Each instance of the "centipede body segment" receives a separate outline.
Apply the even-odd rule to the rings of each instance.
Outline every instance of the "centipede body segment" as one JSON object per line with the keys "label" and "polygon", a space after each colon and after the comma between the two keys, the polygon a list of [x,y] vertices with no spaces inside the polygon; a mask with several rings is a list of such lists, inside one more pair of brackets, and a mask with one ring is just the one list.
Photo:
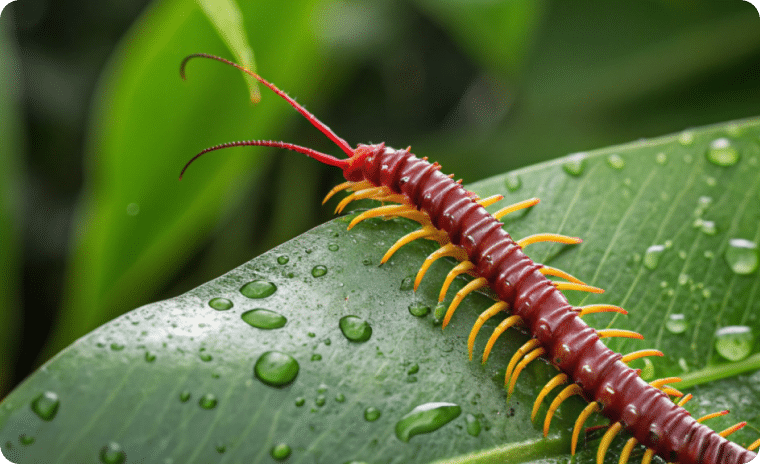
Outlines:
{"label": "centipede body segment", "polygon": [[[626,363],[644,356],[663,356],[658,350],[643,350],[624,355],[612,351],[600,339],[608,337],[644,338],[637,333],[614,329],[594,330],[581,319],[585,314],[603,312],[627,313],[615,305],[600,304],[577,308],[569,304],[562,291],[603,292],[561,270],[535,263],[523,252],[523,248],[533,243],[547,241],[569,244],[580,243],[578,238],[546,233],[515,240],[505,231],[500,220],[506,214],[536,205],[539,199],[531,199],[506,207],[492,215],[484,208],[502,198],[496,197],[482,199],[442,172],[439,164],[414,156],[409,149],[394,149],[381,144],[351,146],[310,113],[273,85],[239,65],[211,55],[197,54],[186,58],[181,67],[183,78],[186,62],[193,57],[211,58],[234,66],[253,76],[287,101],[347,154],[349,158],[341,159],[292,144],[270,141],[241,141],[211,147],[196,155],[183,169],[204,153],[232,146],[270,146],[296,151],[343,170],[346,181],[329,192],[325,200],[342,191],[351,192],[338,205],[335,212],[340,212],[352,201],[369,198],[382,201],[383,205],[356,215],[348,228],[373,217],[404,217],[420,223],[421,228],[399,239],[381,259],[385,262],[404,245],[418,239],[434,240],[442,246],[425,260],[415,280],[415,290],[433,262],[447,255],[460,261],[445,279],[439,297],[443,301],[454,278],[466,272],[474,278],[455,294],[443,321],[443,327],[450,323],[460,302],[471,292],[487,287],[498,297],[497,301],[477,318],[467,341],[471,359],[476,338],[487,319],[503,312],[510,313],[494,330],[484,349],[482,361],[486,362],[496,340],[511,326],[522,325],[533,337],[514,354],[508,365],[504,382],[510,395],[522,370],[540,356],[560,371],[541,390],[531,412],[535,421],[542,403],[554,394],[543,423],[544,435],[548,434],[552,417],[563,401],[577,394],[589,402],[574,424],[570,452],[575,454],[585,422],[592,414],[600,413],[611,422],[597,449],[597,463],[601,464],[611,443],[624,429],[630,436],[620,455],[620,464],[627,462],[635,448],[640,445],[646,449],[641,462],[647,464],[656,454],[667,461],[685,464],[745,464],[757,456],[752,450],[760,447],[760,440],[745,448],[724,438],[747,424],[742,422],[719,433],[701,423],[726,411],[695,419],[682,407],[692,396],[684,395],[671,385],[681,379],[668,378],[647,382]],[[564,280],[550,281],[549,276]]]}

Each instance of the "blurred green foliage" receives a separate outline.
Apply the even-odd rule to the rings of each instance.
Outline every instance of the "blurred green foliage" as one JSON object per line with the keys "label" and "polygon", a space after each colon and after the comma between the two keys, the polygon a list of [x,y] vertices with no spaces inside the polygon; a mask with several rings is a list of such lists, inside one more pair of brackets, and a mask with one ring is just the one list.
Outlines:
{"label": "blurred green foliage", "polygon": [[[20,380],[33,366],[96,326],[136,306],[184,292],[325,220],[331,214],[318,201],[340,174],[303,158],[269,150],[237,150],[215,154],[195,164],[181,184],[175,180],[184,161],[207,145],[247,138],[277,138],[336,153],[323,137],[277,98],[264,92],[260,105],[252,106],[237,72],[215,63],[191,62],[185,84],[176,75],[184,55],[201,51],[235,57],[197,3],[186,1],[54,2],[50,0],[17,0],[1,14],[0,30],[12,31],[10,43],[0,43],[3,58],[17,54],[21,72],[0,79],[20,79],[20,97],[2,95],[2,161],[14,168],[4,173],[2,190],[15,184],[20,193],[1,205],[2,243],[4,283],[0,287],[3,321],[23,318],[23,329],[10,329],[18,336],[0,338],[2,361],[18,360],[12,379],[0,380],[0,389]],[[399,148],[411,144],[418,155],[432,158],[468,182],[564,154],[677,131],[684,128],[757,115],[760,104],[760,22],[757,11],[743,0],[715,1],[568,2],[554,1],[448,1],[341,2],[306,0],[283,7],[276,1],[240,2],[241,16],[260,73],[291,94],[351,143],[384,141]],[[14,126],[4,123],[19,108]],[[15,303],[3,295],[21,295]]]}

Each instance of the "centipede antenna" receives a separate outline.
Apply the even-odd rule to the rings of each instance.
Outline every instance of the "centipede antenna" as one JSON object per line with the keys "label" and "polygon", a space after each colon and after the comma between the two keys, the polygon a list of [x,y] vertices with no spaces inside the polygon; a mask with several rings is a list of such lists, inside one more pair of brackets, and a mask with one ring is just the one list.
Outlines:
{"label": "centipede antenna", "polygon": [[251,140],[247,141],[243,141],[229,142],[210,147],[203,150],[188,161],[181,171],[179,178],[181,180],[185,172],[190,165],[201,156],[209,152],[227,148],[242,146],[265,146],[285,149],[298,152],[304,154],[325,164],[338,167],[342,169],[348,165],[348,161],[336,158],[330,155],[325,154],[312,149],[284,142],[256,140]]}
{"label": "centipede antenna", "polygon": [[186,80],[185,69],[188,61],[194,58],[206,58],[218,61],[234,67],[253,77],[261,83],[273,91],[287,102],[307,119],[310,123],[324,134],[337,145],[350,157],[355,153],[348,143],[336,134],[325,124],[318,119],[311,113],[284,92],[252,71],[239,64],[218,56],[202,53],[188,55],[182,62],[180,68],[180,74],[183,80]]}

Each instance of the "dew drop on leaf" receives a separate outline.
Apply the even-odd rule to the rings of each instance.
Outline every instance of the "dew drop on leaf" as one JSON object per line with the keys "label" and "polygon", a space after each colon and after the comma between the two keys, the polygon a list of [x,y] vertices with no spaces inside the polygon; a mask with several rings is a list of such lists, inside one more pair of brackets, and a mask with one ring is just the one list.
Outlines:
{"label": "dew drop on leaf", "polygon": [[725,253],[725,258],[730,267],[736,274],[747,275],[756,271],[758,267],[758,249],[756,244],[748,240],[736,238],[729,240],[729,245]]}
{"label": "dew drop on leaf", "polygon": [[725,138],[719,138],[712,141],[707,152],[707,159],[712,163],[719,166],[731,166],[737,163],[739,159],[739,153],[729,139]]}
{"label": "dew drop on leaf", "polygon": [[31,407],[34,413],[43,420],[50,421],[54,419],[58,411],[60,403],[59,396],[55,393],[50,391],[46,391],[37,396],[31,403]]}
{"label": "dew drop on leaf", "polygon": [[465,417],[466,427],[467,433],[472,436],[476,437],[480,435],[481,429],[481,425],[479,420],[475,416],[471,414],[467,414]]}
{"label": "dew drop on leaf", "polygon": [[209,410],[215,408],[218,402],[217,398],[212,393],[207,393],[202,396],[199,400],[199,405],[201,408]]}
{"label": "dew drop on leaf", "polygon": [[401,441],[408,442],[413,436],[435,431],[442,427],[457,417],[461,414],[461,407],[455,403],[435,402],[420,405],[416,407],[397,422],[395,428],[396,435]]}
{"label": "dew drop on leaf", "polygon": [[586,161],[586,153],[576,153],[578,154],[571,155],[568,159],[563,165],[563,168],[566,173],[576,177],[582,175],[585,169]]}
{"label": "dew drop on leaf", "polygon": [[643,263],[646,268],[651,270],[656,269],[659,264],[661,254],[666,248],[662,245],[651,245],[646,251],[643,257]]}
{"label": "dew drop on leaf", "polygon": [[367,321],[357,316],[349,315],[341,318],[339,322],[339,326],[344,336],[351,341],[356,342],[364,342],[370,339],[372,332],[372,328]]}
{"label": "dew drop on leaf", "polygon": [[258,299],[265,298],[274,294],[277,288],[275,284],[271,282],[263,280],[255,280],[245,284],[240,288],[240,292],[245,296],[252,299]]}
{"label": "dew drop on leaf", "polygon": [[408,309],[410,314],[416,317],[425,317],[430,311],[430,307],[418,302],[409,305]]}
{"label": "dew drop on leaf", "polygon": [[670,314],[665,322],[665,326],[668,331],[674,334],[679,334],[685,332],[687,328],[687,322],[684,314]]}
{"label": "dew drop on leaf", "polygon": [[311,273],[313,277],[321,277],[327,274],[328,270],[326,266],[322,265],[317,265],[312,269]]}
{"label": "dew drop on leaf", "polygon": [[228,310],[233,307],[233,303],[229,299],[223,298],[214,298],[209,301],[209,306],[214,309],[220,311]]}
{"label": "dew drop on leaf", "polygon": [[278,264],[283,265],[287,264],[289,261],[289,256],[285,255],[281,255],[277,257],[277,260]]}
{"label": "dew drop on leaf", "polygon": [[292,451],[289,445],[283,443],[279,443],[272,448],[270,454],[272,458],[278,461],[282,461],[288,458]]}
{"label": "dew drop on leaf", "polygon": [[100,451],[99,455],[101,463],[106,464],[120,464],[124,463],[126,459],[126,455],[119,444],[115,442],[111,442],[103,447]]}
{"label": "dew drop on leaf", "polygon": [[295,379],[298,374],[300,366],[296,360],[291,356],[287,354],[275,351],[269,351],[264,353],[259,357],[254,366],[254,372],[255,376],[267,385],[279,387],[289,384]]}
{"label": "dew drop on leaf", "polygon": [[618,154],[612,154],[607,157],[607,161],[608,165],[614,169],[620,170],[624,168],[625,166],[625,160]]}
{"label": "dew drop on leaf", "polygon": [[510,192],[514,192],[518,190],[521,186],[521,179],[519,175],[515,173],[509,173],[505,179],[505,185]]}
{"label": "dew drop on leaf", "polygon": [[364,412],[364,417],[366,421],[371,422],[375,421],[380,418],[381,414],[381,411],[374,407],[368,407]]}
{"label": "dew drop on leaf", "polygon": [[283,327],[287,322],[287,318],[276,312],[262,308],[257,308],[240,314],[243,321],[252,326],[260,329],[269,330]]}
{"label": "dew drop on leaf", "polygon": [[715,348],[721,356],[730,361],[739,361],[746,358],[750,354],[754,341],[754,337],[751,328],[747,326],[728,326],[717,330],[715,334]]}

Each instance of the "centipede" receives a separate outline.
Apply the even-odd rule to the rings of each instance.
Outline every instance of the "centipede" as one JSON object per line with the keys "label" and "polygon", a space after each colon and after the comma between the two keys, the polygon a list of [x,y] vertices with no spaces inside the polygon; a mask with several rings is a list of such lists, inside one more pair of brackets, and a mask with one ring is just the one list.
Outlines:
{"label": "centipede", "polygon": [[364,199],[378,200],[380,205],[357,214],[348,224],[348,230],[370,218],[404,218],[419,223],[420,227],[396,241],[380,260],[385,264],[402,246],[419,239],[433,240],[441,246],[425,259],[414,281],[415,291],[432,263],[448,256],[458,261],[445,278],[438,297],[443,302],[454,280],[464,273],[473,278],[455,293],[442,320],[442,328],[446,328],[463,299],[474,291],[487,290],[497,301],[478,316],[468,338],[468,352],[472,361],[476,337],[486,322],[499,313],[506,316],[495,328],[485,344],[481,362],[486,363],[497,339],[512,327],[521,326],[531,338],[515,352],[507,366],[504,381],[508,398],[513,392],[519,376],[528,364],[541,358],[559,371],[539,392],[532,409],[532,420],[536,420],[540,407],[554,390],[563,387],[550,403],[543,422],[543,435],[548,436],[553,416],[563,402],[572,396],[579,396],[589,403],[575,421],[571,436],[570,453],[575,455],[586,422],[593,414],[602,414],[609,422],[597,448],[596,463],[603,464],[608,448],[620,432],[625,431],[630,436],[620,452],[619,464],[627,464],[635,448],[644,448],[641,464],[649,464],[655,455],[670,463],[693,464],[743,464],[755,459],[760,439],[745,448],[726,438],[748,424],[744,421],[717,433],[705,424],[706,420],[729,413],[722,411],[695,418],[683,406],[694,397],[673,387],[681,379],[669,377],[646,382],[639,371],[629,366],[630,361],[651,356],[665,356],[660,350],[644,349],[626,354],[614,352],[601,340],[611,337],[643,339],[643,335],[627,330],[609,328],[596,330],[582,320],[586,314],[609,312],[627,314],[626,309],[610,304],[595,304],[579,307],[571,306],[563,291],[604,292],[562,270],[535,262],[524,253],[524,248],[537,242],[580,243],[580,238],[550,233],[541,233],[514,240],[500,222],[505,215],[536,206],[540,199],[531,198],[490,213],[485,208],[503,199],[501,195],[483,198],[466,189],[450,175],[443,174],[439,163],[415,156],[410,149],[394,149],[383,144],[359,144],[354,148],[283,91],[244,66],[214,55],[199,53],[187,56],[181,63],[180,74],[184,80],[187,63],[196,57],[214,60],[234,67],[251,76],[286,101],[346,154],[348,158],[339,158],[296,144],[269,140],[247,140],[224,143],[204,149],[187,162],[180,173],[180,180],[190,165],[202,155],[216,150],[244,146],[273,147],[297,152],[342,170],[345,180],[327,193],[323,204],[340,192],[349,193],[337,204],[336,213],[340,213],[352,202]]}

